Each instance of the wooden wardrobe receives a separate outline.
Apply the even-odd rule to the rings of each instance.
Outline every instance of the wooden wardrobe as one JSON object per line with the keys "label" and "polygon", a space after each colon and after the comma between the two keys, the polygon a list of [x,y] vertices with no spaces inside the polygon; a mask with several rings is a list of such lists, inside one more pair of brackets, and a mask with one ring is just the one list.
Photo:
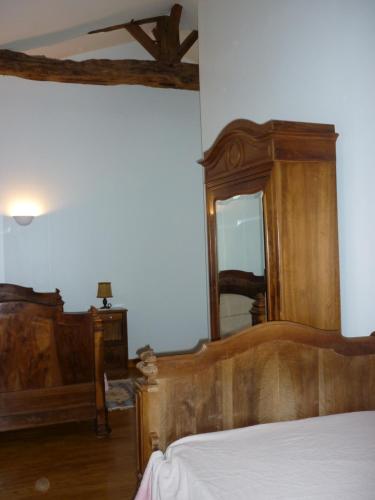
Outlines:
{"label": "wooden wardrobe", "polygon": [[[266,320],[287,320],[326,330],[340,330],[339,271],[336,185],[335,145],[337,136],[333,125],[292,122],[273,120],[261,125],[247,120],[236,120],[224,128],[201,162],[205,170],[206,198],[207,207],[210,289],[211,335],[213,340],[220,338],[220,304],[218,246],[218,205],[228,200],[258,193],[261,198],[262,235],[264,250],[265,310]],[[231,248],[236,249],[238,243],[232,241]],[[233,269],[244,271],[253,271],[250,269]]]}

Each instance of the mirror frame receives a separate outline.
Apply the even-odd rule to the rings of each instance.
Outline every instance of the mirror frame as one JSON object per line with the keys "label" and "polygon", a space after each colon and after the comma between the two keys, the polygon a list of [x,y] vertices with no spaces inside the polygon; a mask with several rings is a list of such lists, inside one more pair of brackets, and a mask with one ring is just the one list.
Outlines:
{"label": "mirror frame", "polygon": [[263,209],[264,231],[265,265],[267,270],[268,254],[266,212],[265,208],[266,200],[264,188],[268,177],[267,175],[262,177],[242,179],[237,179],[236,181],[218,185],[213,185],[207,186],[206,197],[208,220],[207,232],[208,236],[209,270],[210,298],[211,339],[216,340],[220,339],[220,302],[219,279],[217,241],[216,201],[221,200],[225,200],[237,195],[247,195],[254,194],[260,191],[263,191]]}
{"label": "mirror frame", "polygon": [[214,142],[211,148],[206,151],[203,158],[199,163],[204,167],[205,173],[209,276],[210,332],[211,340],[220,340],[220,325],[217,242],[216,217],[216,201],[230,198],[236,195],[248,195],[263,191],[264,255],[265,259],[266,305],[265,315],[269,321],[277,319],[280,315],[278,280],[274,278],[278,275],[278,263],[277,224],[270,225],[267,221],[272,220],[276,210],[268,182],[274,166],[274,146],[272,137],[275,125],[287,123],[274,121],[258,124],[249,120],[239,119],[231,122],[222,130]]}

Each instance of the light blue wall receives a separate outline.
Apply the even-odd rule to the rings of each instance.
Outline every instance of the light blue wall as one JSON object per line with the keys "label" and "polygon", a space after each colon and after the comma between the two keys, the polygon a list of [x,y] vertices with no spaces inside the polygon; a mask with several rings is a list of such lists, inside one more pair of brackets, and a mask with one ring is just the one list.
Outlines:
{"label": "light blue wall", "polygon": [[233,119],[246,118],[259,122],[275,119],[328,123],[334,123],[340,136],[337,143],[337,156],[342,322],[344,335],[366,335],[375,329],[375,261],[373,254],[375,235],[373,219],[375,212],[375,162],[373,153],[375,98],[375,67],[374,62],[375,34],[375,2],[371,0],[237,0],[230,2],[223,0],[202,0],[199,5],[201,101],[203,149],[207,149],[224,126]]}
{"label": "light blue wall", "polygon": [[86,310],[91,304],[101,305],[95,294],[97,281],[112,281],[114,297],[112,303],[129,308],[129,338],[130,356],[134,357],[136,349],[149,342],[158,351],[192,348],[198,340],[208,336],[203,181],[201,167],[195,162],[202,157],[199,98],[198,93],[131,86],[106,87],[35,82],[12,78],[1,78],[0,83],[1,106],[0,127],[0,193],[1,213],[5,213],[10,202],[20,194],[33,196],[45,207],[46,213],[36,218],[29,227],[19,227],[11,218],[5,217],[4,238],[5,281],[31,286],[40,291],[60,288],[67,310]]}

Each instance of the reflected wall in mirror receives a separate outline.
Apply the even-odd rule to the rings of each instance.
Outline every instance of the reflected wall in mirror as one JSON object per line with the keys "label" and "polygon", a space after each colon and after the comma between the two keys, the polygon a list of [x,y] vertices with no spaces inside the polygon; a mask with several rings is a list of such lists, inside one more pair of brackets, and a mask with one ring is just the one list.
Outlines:
{"label": "reflected wall in mirror", "polygon": [[251,194],[236,195],[230,198],[216,201],[216,218],[219,294],[220,336],[224,336],[265,320],[265,288],[264,271],[265,270],[262,191]]}

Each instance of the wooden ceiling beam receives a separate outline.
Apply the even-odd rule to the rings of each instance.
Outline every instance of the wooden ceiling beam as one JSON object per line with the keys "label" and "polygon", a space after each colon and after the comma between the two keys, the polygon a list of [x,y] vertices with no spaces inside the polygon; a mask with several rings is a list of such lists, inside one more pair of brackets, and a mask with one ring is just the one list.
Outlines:
{"label": "wooden ceiling beam", "polygon": [[171,63],[178,62],[181,60],[178,55],[180,44],[180,22],[182,11],[182,6],[176,3],[172,8],[169,16],[166,16],[162,21],[162,27],[161,31],[162,35],[160,41],[160,58]]}
{"label": "wooden ceiling beam", "polygon": [[[132,84],[163,88],[171,88],[189,90],[199,90],[199,72],[197,64],[181,63],[182,58],[198,38],[198,32],[195,30],[186,37],[181,45],[179,35],[179,28],[182,12],[182,5],[174,4],[169,15],[147,18],[91,31],[90,34],[125,29],[144,47],[155,60],[154,61],[94,59],[79,61],[54,59],[41,56],[32,56],[19,52],[4,49],[0,51],[0,75],[13,76],[32,80],[71,83],[105,85]],[[154,39],[142,29],[142,24],[157,23],[153,31]]]}
{"label": "wooden ceiling beam", "polygon": [[157,16],[155,17],[147,18],[139,20],[133,20],[130,22],[123,23],[116,25],[111,26],[104,28],[102,28],[88,32],[87,34],[95,34],[104,32],[108,32],[121,29],[125,29],[129,24],[138,24],[138,25],[155,23],[162,16]]}
{"label": "wooden ceiling beam", "polygon": [[170,16],[171,20],[179,26],[182,13],[182,6],[179,4],[174,4],[171,9]]}
{"label": "wooden ceiling beam", "polygon": [[[180,23],[182,12],[182,6],[179,4],[174,4],[169,15],[166,15],[138,20],[133,20],[129,22],[92,31],[89,34],[111,31],[121,29],[125,29],[158,61],[162,61],[171,64],[180,62],[182,58],[196,41],[198,37],[198,31],[194,30],[188,35],[182,44],[180,44]],[[155,38],[153,40],[141,27],[142,24],[157,23],[152,32]]]}
{"label": "wooden ceiling beam", "polygon": [[150,55],[156,59],[154,60],[160,60],[160,48],[158,43],[154,40],[143,30],[139,24],[131,22],[126,25],[125,28],[133,37],[137,41],[141,44]]}
{"label": "wooden ceiling beam", "polygon": [[195,30],[190,33],[180,45],[178,52],[179,59],[180,61],[183,57],[198,39],[198,32],[199,31]]}
{"label": "wooden ceiling beam", "polygon": [[199,73],[197,64],[177,63],[172,65],[159,61],[92,59],[80,61],[52,59],[42,56],[32,56],[22,53],[9,50],[0,50],[0,75],[13,76],[33,80],[84,84],[107,85],[116,85],[120,84],[141,85],[152,87],[191,90],[199,90]]}

